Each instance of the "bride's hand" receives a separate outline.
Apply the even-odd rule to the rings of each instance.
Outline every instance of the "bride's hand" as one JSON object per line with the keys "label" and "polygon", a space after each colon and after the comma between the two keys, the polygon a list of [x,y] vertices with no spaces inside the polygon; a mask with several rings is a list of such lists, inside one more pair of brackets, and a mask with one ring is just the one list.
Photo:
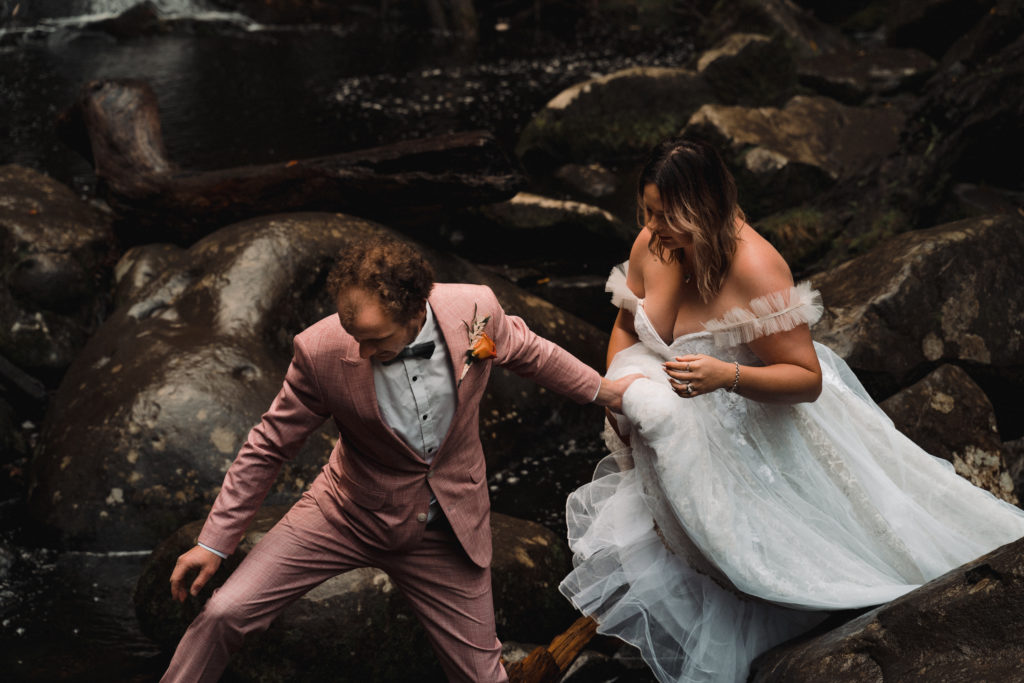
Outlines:
{"label": "bride's hand", "polygon": [[718,389],[731,386],[734,378],[735,365],[710,356],[700,355],[677,356],[674,361],[666,361],[663,366],[669,378],[670,386],[681,397],[688,398],[710,393]]}

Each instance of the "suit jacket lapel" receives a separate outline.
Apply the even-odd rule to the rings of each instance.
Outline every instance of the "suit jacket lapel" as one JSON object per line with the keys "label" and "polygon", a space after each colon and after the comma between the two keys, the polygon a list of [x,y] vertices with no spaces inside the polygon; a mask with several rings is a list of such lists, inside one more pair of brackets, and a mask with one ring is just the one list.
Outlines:
{"label": "suit jacket lapel", "polygon": [[439,286],[435,286],[428,300],[434,312],[435,318],[444,338],[448,352],[456,387],[456,414],[459,409],[459,378],[464,365],[466,352],[469,347],[469,341],[466,326],[461,316],[466,314],[459,310],[454,301],[449,297],[444,296],[443,288],[439,293]]}

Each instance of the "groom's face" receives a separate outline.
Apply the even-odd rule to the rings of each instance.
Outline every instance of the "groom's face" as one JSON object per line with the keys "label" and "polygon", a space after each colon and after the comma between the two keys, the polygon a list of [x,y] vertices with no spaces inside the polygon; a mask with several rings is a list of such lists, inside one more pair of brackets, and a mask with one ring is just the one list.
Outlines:
{"label": "groom's face", "polygon": [[423,323],[423,315],[418,315],[408,322],[399,322],[386,312],[375,294],[359,289],[352,289],[339,294],[338,307],[339,318],[343,327],[358,343],[360,357],[386,361],[393,358],[416,337]]}

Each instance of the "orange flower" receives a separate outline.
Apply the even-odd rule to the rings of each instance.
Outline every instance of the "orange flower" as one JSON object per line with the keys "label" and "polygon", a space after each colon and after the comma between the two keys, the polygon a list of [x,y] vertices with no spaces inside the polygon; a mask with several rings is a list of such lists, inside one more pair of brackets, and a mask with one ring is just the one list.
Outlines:
{"label": "orange flower", "polygon": [[481,332],[479,337],[471,348],[466,352],[475,360],[481,360],[491,358],[496,355],[496,347],[492,339],[485,332]]}
{"label": "orange flower", "polygon": [[458,382],[459,387],[467,374],[474,361],[491,358],[496,355],[496,347],[493,341],[484,331],[485,326],[489,322],[490,316],[486,316],[481,319],[477,318],[477,307],[475,304],[472,320],[463,323],[466,328],[469,344],[464,365]]}

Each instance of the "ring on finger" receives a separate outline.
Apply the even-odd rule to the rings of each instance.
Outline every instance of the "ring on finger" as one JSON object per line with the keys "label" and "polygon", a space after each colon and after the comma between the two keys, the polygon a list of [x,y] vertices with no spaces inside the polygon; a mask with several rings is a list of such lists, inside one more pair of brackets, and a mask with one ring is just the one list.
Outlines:
{"label": "ring on finger", "polygon": [[687,362],[685,371],[688,373],[691,371],[690,368],[690,364],[688,363]]}
{"label": "ring on finger", "polygon": [[691,382],[687,381],[685,386],[686,388],[686,392],[689,394],[695,393]]}

